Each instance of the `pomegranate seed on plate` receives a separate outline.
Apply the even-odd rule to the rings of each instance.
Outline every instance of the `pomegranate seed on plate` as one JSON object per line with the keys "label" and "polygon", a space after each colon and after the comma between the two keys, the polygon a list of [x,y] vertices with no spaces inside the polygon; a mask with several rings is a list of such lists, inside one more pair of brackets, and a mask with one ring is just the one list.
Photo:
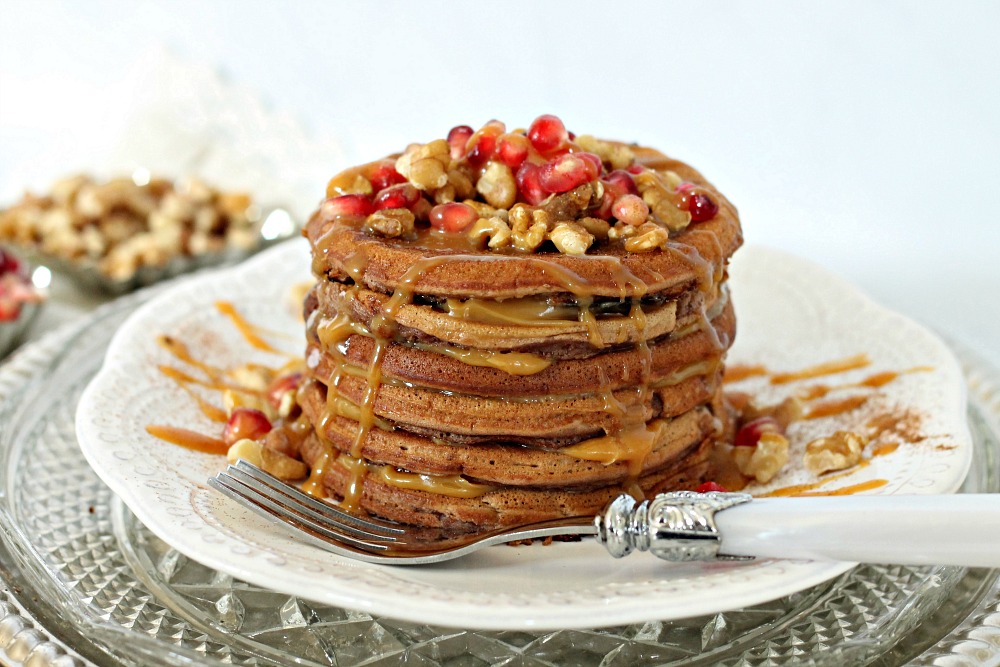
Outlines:
{"label": "pomegranate seed on plate", "polygon": [[292,374],[277,377],[269,386],[267,390],[267,400],[276,408],[280,407],[284,395],[297,389],[302,379],[302,373],[297,372]]}
{"label": "pomegranate seed on plate", "polygon": [[375,163],[369,175],[369,180],[372,185],[373,191],[377,193],[391,186],[403,183],[405,183],[407,179],[396,171],[395,166],[395,162],[391,160],[384,160],[379,162]]}
{"label": "pomegranate seed on plate", "polygon": [[371,214],[374,210],[374,206],[367,196],[358,194],[351,194],[328,198],[321,206],[321,212],[325,218],[331,219],[344,216],[365,217]]}
{"label": "pomegranate seed on plate", "polygon": [[546,114],[535,119],[529,127],[527,135],[534,148],[540,152],[545,153],[561,147],[570,138],[562,121],[554,115]]}
{"label": "pomegranate seed on plate", "polygon": [[627,172],[631,174],[636,175],[643,173],[647,169],[643,165],[636,163],[632,164],[627,167]]}
{"label": "pomegranate seed on plate", "polygon": [[727,492],[727,489],[717,483],[713,481],[707,481],[697,487],[696,491],[697,493],[720,492]]}
{"label": "pomegranate seed on plate", "polygon": [[243,439],[255,440],[264,436],[271,430],[272,424],[264,413],[258,410],[250,408],[235,408],[223,430],[222,439],[227,445],[231,445],[237,441]]}
{"label": "pomegranate seed on plate", "polygon": [[451,129],[447,136],[447,141],[450,147],[450,154],[452,159],[458,160],[465,156],[468,139],[473,135],[474,131],[469,125],[459,125]]}
{"label": "pomegranate seed on plate", "polygon": [[0,247],[0,275],[8,273],[16,273],[20,271],[21,267],[20,261],[11,253]]}
{"label": "pomegranate seed on plate", "polygon": [[430,210],[429,217],[430,226],[448,232],[458,232],[465,229],[477,221],[479,216],[475,209],[464,203],[451,202],[435,206]]}
{"label": "pomegranate seed on plate", "polygon": [[756,447],[762,435],[766,433],[781,433],[781,429],[779,423],[772,417],[765,416],[753,420],[747,423],[740,428],[735,438],[734,446],[741,447]]}
{"label": "pomegranate seed on plate", "polygon": [[412,185],[407,183],[392,186],[383,190],[376,195],[374,202],[374,210],[380,210],[394,208],[411,208],[418,202],[421,197],[420,192]]}

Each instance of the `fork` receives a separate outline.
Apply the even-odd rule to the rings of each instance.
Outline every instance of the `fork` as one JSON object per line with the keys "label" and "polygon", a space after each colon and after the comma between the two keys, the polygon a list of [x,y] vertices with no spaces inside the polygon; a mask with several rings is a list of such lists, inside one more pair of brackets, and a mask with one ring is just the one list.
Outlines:
{"label": "fork", "polygon": [[241,459],[209,480],[208,484],[254,512],[283,526],[294,536],[336,554],[371,563],[414,565],[452,560],[491,545],[556,536],[594,536],[617,558],[636,550],[649,552],[668,561],[719,560],[749,560],[755,558],[781,558],[917,565],[949,565],[1000,568],[1000,494],[912,495],[774,498],[754,498],[744,493],[669,492],[639,503],[626,493],[617,498],[599,515],[571,517],[497,530],[462,532],[412,526],[347,512],[330,503],[310,496]]}

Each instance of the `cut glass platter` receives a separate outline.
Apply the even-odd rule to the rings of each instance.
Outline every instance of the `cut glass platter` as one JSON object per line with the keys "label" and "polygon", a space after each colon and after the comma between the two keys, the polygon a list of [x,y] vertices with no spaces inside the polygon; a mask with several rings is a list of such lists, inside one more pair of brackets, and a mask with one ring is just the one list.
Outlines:
{"label": "cut glass platter", "polygon": [[[808,590],[744,609],[669,621],[650,621],[607,628],[547,631],[484,631],[407,622],[323,604],[247,583],[184,557],[146,529],[90,469],[77,446],[72,420],[81,391],[97,371],[113,332],[151,293],[145,292],[121,300],[20,350],[0,371],[0,529],[0,663],[16,665],[308,665],[551,667],[558,665],[651,667],[655,665],[1000,665],[1000,584],[994,571],[939,567],[862,566]],[[1000,492],[1000,375],[971,352],[955,345],[970,391],[968,422],[974,446],[972,468],[962,492]]]}

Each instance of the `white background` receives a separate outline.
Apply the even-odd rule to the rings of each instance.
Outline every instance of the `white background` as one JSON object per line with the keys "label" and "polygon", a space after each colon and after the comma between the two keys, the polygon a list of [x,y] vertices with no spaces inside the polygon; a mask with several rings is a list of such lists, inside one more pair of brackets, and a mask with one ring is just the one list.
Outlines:
{"label": "white background", "polygon": [[779,247],[812,260],[852,281],[877,300],[969,345],[1000,366],[1000,2],[695,3],[559,2],[265,2],[261,1],[95,2],[0,0],[0,189],[7,201],[38,175],[38,155],[64,155],[66,169],[87,167],[88,134],[112,130],[129,95],[124,86],[136,61],[161,46],[185,61],[219,69],[230,81],[258,93],[270,107],[296,117],[317,140],[341,143],[321,168],[310,161],[297,176],[315,182],[317,200],[326,179],[339,168],[400,149],[409,142],[442,136],[455,124],[479,125],[494,117],[522,127],[540,113],[558,113],[572,131],[643,142],[695,164],[740,208],[747,241]]}

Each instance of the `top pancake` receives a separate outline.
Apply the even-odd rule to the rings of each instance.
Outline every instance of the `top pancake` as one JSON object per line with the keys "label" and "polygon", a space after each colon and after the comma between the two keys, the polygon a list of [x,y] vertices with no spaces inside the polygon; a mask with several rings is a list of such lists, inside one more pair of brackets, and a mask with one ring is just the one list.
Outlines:
{"label": "top pancake", "polygon": [[[447,297],[503,299],[557,293],[584,294],[588,296],[624,298],[667,290],[692,283],[707,291],[721,278],[726,262],[743,241],[737,210],[720,194],[714,193],[719,212],[709,220],[691,223],[687,228],[672,235],[667,249],[638,253],[625,251],[621,245],[597,244],[586,255],[569,255],[555,252],[519,253],[444,247],[440,244],[377,237],[342,219],[331,221],[317,212],[303,229],[313,248],[313,269],[317,276],[340,281],[353,280],[374,291],[390,294],[400,289],[413,293]],[[706,179],[693,168],[652,149],[631,147],[640,163],[658,171],[672,170],[688,182],[711,188]]]}

